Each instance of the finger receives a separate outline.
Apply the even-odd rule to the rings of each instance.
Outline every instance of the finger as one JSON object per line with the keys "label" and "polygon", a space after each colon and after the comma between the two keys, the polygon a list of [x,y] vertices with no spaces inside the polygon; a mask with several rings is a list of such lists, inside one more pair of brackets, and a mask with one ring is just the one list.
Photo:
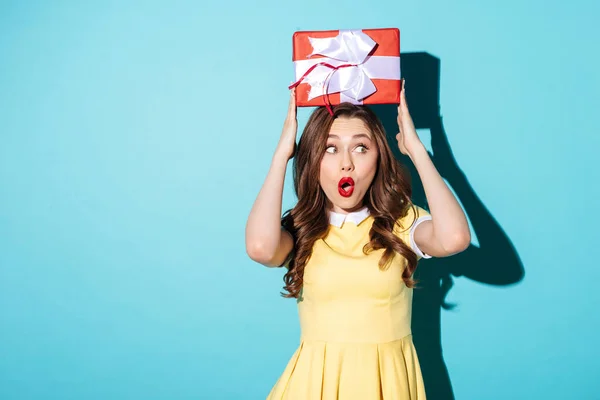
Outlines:
{"label": "finger", "polygon": [[290,90],[290,98],[288,108],[288,116],[293,117],[295,117],[296,113],[296,107],[295,88],[294,88]]}
{"label": "finger", "polygon": [[403,94],[404,96],[406,82],[405,79],[402,79],[401,83],[400,92],[400,96],[402,100]]}
{"label": "finger", "polygon": [[401,90],[400,96],[400,100],[398,104],[398,115],[400,116],[402,115],[403,101],[402,91]]}
{"label": "finger", "polygon": [[405,92],[404,85],[401,91],[401,105],[406,106],[406,101]]}

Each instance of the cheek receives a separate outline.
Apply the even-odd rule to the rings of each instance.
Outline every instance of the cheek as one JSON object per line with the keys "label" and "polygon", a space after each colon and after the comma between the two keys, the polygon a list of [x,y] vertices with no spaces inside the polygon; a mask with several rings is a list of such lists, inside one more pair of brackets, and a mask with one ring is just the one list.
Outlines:
{"label": "cheek", "polygon": [[361,176],[365,178],[371,178],[375,175],[377,168],[378,161],[378,157],[375,155],[376,156],[369,157],[362,160],[360,171],[361,171]]}
{"label": "cheek", "polygon": [[327,158],[324,158],[321,163],[320,168],[320,178],[321,182],[326,181],[333,179],[334,179],[336,171],[335,167],[332,162],[328,161]]}

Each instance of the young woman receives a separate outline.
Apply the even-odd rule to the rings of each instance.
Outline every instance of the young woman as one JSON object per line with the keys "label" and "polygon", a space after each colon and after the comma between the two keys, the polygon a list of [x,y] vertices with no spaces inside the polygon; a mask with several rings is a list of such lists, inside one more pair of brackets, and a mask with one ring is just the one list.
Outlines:
{"label": "young woman", "polygon": [[[409,176],[393,156],[381,123],[368,107],[343,103],[333,108],[333,116],[323,107],[314,110],[296,147],[297,128],[295,94],[292,89],[287,117],[267,176],[248,218],[246,229],[246,249],[251,259],[266,266],[288,268],[284,278],[285,297],[296,298],[302,334],[299,347],[269,394],[268,399],[359,400],[425,399],[424,385],[411,334],[412,291],[415,285],[413,274],[420,258],[445,257],[461,252],[469,246],[471,233],[462,209],[434,166],[414,127],[402,89],[398,113],[399,132],[396,138],[400,151],[411,159],[417,170],[426,194],[430,213],[412,203]],[[297,205],[282,216],[282,194],[287,162],[294,157],[294,186],[298,200]]]}

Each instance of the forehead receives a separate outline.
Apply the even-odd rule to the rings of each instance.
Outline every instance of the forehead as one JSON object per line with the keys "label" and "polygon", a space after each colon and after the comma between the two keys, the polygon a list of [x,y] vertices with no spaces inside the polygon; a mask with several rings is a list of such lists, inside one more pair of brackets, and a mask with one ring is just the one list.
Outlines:
{"label": "forehead", "polygon": [[357,134],[365,134],[372,138],[372,134],[366,124],[361,119],[357,118],[351,118],[341,117],[335,119],[329,131],[329,135],[335,135],[341,138],[347,137],[351,137]]}

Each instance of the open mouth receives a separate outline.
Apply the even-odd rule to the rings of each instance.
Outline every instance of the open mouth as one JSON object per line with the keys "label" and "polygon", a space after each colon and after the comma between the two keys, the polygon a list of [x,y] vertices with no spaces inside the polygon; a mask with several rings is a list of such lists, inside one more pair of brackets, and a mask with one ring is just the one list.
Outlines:
{"label": "open mouth", "polygon": [[339,181],[338,186],[338,191],[341,196],[345,197],[349,197],[352,195],[354,188],[354,182],[352,178],[348,177],[344,177]]}

